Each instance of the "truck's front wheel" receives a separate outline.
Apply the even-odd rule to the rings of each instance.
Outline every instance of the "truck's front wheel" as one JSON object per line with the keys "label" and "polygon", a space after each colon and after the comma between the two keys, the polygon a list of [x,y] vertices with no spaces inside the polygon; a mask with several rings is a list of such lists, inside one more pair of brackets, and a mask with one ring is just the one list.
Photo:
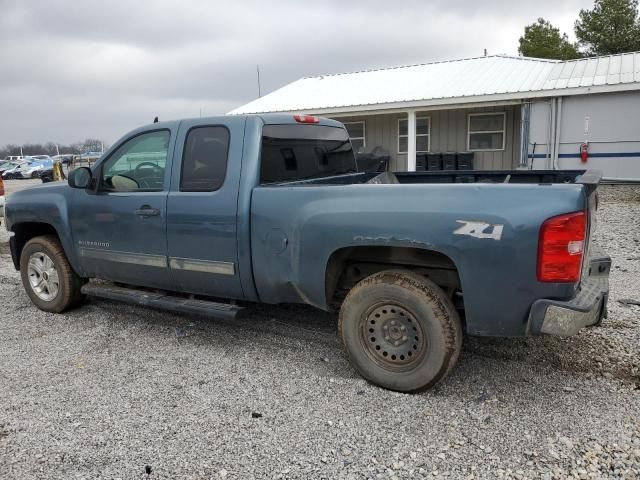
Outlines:
{"label": "truck's front wheel", "polygon": [[444,378],[456,362],[461,348],[462,334],[460,319],[451,301],[441,289],[430,280],[408,271],[398,270],[389,270],[372,275],[362,280],[350,291],[341,308],[339,322],[339,330],[351,362],[363,377],[372,382],[388,389],[405,392],[416,392],[428,389]]}
{"label": "truck's front wheel", "polygon": [[81,287],[84,282],[72,269],[65,255],[59,240],[53,234],[34,238],[28,241],[21,252],[20,261],[20,271],[24,288],[33,303],[43,311],[59,313],[78,305],[82,300]]}

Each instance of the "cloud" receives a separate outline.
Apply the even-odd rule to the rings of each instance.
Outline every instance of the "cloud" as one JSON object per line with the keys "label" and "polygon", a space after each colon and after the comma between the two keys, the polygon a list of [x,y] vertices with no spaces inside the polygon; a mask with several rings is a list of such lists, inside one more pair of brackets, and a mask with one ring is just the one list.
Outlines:
{"label": "cloud", "polygon": [[569,33],[580,8],[591,6],[587,0],[522,2],[504,1],[487,2],[446,0],[390,2],[385,0],[304,2],[289,0],[266,2],[242,0],[226,2],[146,0],[97,2],[70,0],[64,2],[0,0],[0,126],[0,144],[49,141],[69,142],[95,136],[110,143],[130,129],[150,121],[157,114],[162,119],[221,114],[257,97],[256,64],[260,64],[263,94],[303,76],[480,55],[485,47],[491,53],[517,53],[517,41],[525,25],[542,16]]}

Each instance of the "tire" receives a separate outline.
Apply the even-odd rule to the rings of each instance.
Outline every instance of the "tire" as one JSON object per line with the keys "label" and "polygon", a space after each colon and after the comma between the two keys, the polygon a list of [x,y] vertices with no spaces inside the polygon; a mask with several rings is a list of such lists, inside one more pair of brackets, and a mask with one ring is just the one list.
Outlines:
{"label": "tire", "polygon": [[354,286],[342,304],[339,316],[339,331],[351,363],[364,378],[375,384],[388,389],[407,393],[423,391],[432,387],[445,378],[457,361],[462,346],[462,330],[459,316],[452,302],[440,288],[430,280],[409,271],[399,270],[390,270],[377,273],[364,279]]}
{"label": "tire", "polygon": [[84,297],[81,292],[81,288],[85,281],[74,272],[66,257],[62,247],[57,237],[53,235],[46,235],[33,238],[27,242],[22,251],[20,259],[20,271],[23,285],[27,294],[35,305],[40,309],[47,312],[60,313],[75,307],[82,303]]}

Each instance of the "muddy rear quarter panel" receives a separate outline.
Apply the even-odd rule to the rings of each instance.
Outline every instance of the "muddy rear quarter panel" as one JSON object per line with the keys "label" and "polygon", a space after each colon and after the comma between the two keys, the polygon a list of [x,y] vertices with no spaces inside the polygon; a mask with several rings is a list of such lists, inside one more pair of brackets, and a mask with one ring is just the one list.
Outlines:
{"label": "muddy rear quarter panel", "polygon": [[[533,301],[542,298],[569,298],[574,295],[575,286],[571,284],[543,284],[536,280],[537,243],[540,225],[545,219],[563,213],[584,209],[586,200],[582,185],[443,184],[419,185],[381,185],[263,186],[254,188],[251,203],[251,249],[254,278],[260,300],[268,303],[303,302],[328,310],[325,292],[325,273],[330,256],[338,249],[353,246],[401,246],[428,249],[447,255],[457,266],[463,292],[467,332],[474,335],[517,336],[525,334],[528,311]],[[500,235],[479,236],[457,231],[468,222],[482,222],[501,227]],[[484,232],[493,233],[495,229],[487,228]]]}

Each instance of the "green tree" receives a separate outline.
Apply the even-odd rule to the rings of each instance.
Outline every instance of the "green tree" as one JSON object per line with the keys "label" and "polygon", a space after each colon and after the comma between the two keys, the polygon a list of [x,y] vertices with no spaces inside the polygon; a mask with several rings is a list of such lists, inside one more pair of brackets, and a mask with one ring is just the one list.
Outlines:
{"label": "green tree", "polygon": [[565,32],[561,35],[559,29],[552,26],[550,22],[540,17],[536,23],[526,26],[525,25],[524,34],[519,40],[519,53],[524,56],[541,58],[567,60],[572,59],[579,58],[580,54],[575,44],[571,43]]}
{"label": "green tree", "polygon": [[593,10],[580,10],[579,19],[575,24],[575,33],[581,47],[589,55],[608,55],[640,50],[640,22],[638,18],[638,0],[595,0]]}

